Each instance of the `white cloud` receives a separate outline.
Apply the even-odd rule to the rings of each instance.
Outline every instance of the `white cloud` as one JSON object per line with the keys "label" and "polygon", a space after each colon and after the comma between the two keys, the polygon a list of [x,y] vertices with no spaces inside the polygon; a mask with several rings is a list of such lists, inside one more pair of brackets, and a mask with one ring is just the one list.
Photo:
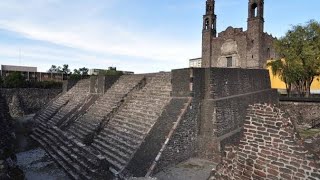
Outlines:
{"label": "white cloud", "polygon": [[[66,4],[65,1],[55,0],[51,0],[44,3],[39,3],[45,1],[36,0],[28,1],[26,9],[22,8],[27,2],[21,4],[16,1],[1,1],[0,6],[0,15],[7,16],[1,12],[5,8],[13,9],[18,12],[16,16],[12,14],[6,19],[0,19],[0,28],[19,33],[28,38],[38,40],[45,41],[63,46],[71,47],[83,51],[91,53],[93,57],[97,54],[116,57],[123,56],[138,58],[147,59],[156,63],[161,62],[158,66],[166,67],[172,64],[178,64],[182,66],[186,65],[188,59],[200,56],[201,50],[201,41],[177,40],[173,37],[161,33],[161,30],[137,30],[132,27],[126,27],[126,25],[118,22],[113,22],[112,17],[107,18],[99,16],[99,7],[92,6],[85,8],[93,10],[89,12],[62,12],[58,9],[52,8],[53,4],[57,7],[61,7],[64,2],[67,7],[74,4]],[[82,5],[80,1],[75,9],[84,9],[85,3]],[[58,13],[62,13],[67,18],[59,19],[62,16]],[[104,58],[92,58],[89,60],[96,59],[97,62]],[[120,59],[113,64],[117,63],[122,64]],[[39,56],[36,53],[29,56]],[[84,57],[81,61],[87,61]],[[51,21],[45,22],[46,18]],[[46,54],[48,59],[51,55]]]}

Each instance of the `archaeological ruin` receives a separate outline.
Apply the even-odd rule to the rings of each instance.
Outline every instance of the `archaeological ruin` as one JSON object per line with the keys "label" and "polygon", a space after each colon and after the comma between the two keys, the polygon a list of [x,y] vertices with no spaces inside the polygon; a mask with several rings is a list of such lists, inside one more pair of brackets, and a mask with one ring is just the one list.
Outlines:
{"label": "archaeological ruin", "polygon": [[[219,154],[226,144],[237,141],[242,128],[246,113],[246,108],[249,104],[258,103],[277,103],[276,91],[270,88],[270,82],[267,70],[247,69],[199,68],[201,69],[181,69],[170,72],[134,75],[124,75],[116,79],[112,77],[94,77],[80,81],[68,90],[57,97],[38,113],[35,117],[38,125],[31,136],[42,145],[51,156],[75,179],[83,179],[113,177],[124,178],[133,176],[137,177],[150,176],[168,166],[192,157],[200,157],[219,161]],[[209,77],[205,76],[209,73]]]}
{"label": "archaeological ruin", "polygon": [[[320,179],[319,159],[311,150],[305,147],[296,130],[293,122],[279,107],[279,100],[277,90],[271,88],[269,71],[263,68],[267,60],[276,57],[275,51],[272,45],[274,37],[264,32],[264,0],[248,0],[248,31],[230,27],[217,35],[216,29],[215,0],[207,0],[203,27],[202,68],[175,69],[170,72],[106,76],[95,76],[77,81],[64,81],[62,92],[58,89],[51,93],[59,94],[52,99],[52,95],[45,91],[40,95],[45,101],[37,99],[36,95],[31,93],[12,92],[8,90],[0,90],[0,180],[5,171],[2,159],[9,159],[12,153],[5,155],[4,151],[13,148],[9,142],[15,137],[9,127],[11,118],[8,112],[15,114],[22,112],[33,112],[35,108],[41,108],[32,119],[33,127],[30,137],[47,152],[50,156],[68,175],[72,179],[129,179],[135,177],[149,178],[169,167],[192,158],[199,158],[218,164],[208,179],[228,180],[241,179]],[[33,104],[28,108],[18,104]],[[1,96],[4,91],[6,97]]]}

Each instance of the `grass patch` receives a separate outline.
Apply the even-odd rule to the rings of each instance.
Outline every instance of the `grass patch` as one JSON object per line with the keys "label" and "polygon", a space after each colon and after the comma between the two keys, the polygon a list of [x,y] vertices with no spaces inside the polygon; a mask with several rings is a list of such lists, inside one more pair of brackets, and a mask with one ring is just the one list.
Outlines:
{"label": "grass patch", "polygon": [[318,135],[320,135],[320,129],[310,129],[306,130],[302,130],[299,132],[301,137],[304,138],[309,138],[314,137]]}

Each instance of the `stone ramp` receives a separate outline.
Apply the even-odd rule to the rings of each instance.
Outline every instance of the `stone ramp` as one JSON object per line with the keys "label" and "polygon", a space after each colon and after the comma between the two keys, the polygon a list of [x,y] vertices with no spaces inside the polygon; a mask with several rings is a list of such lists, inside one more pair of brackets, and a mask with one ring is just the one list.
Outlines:
{"label": "stone ramp", "polygon": [[46,122],[54,117],[61,109],[64,106],[69,103],[70,100],[78,94],[79,94],[84,91],[82,89],[82,88],[86,89],[87,83],[90,81],[87,79],[83,80],[81,80],[72,88],[67,92],[63,94],[61,94],[58,98],[53,101],[45,108],[39,113],[38,112],[34,119],[34,120],[38,122]]}
{"label": "stone ramp", "polygon": [[80,139],[78,140],[84,141],[86,137],[93,134],[97,131],[103,126],[104,121],[106,121],[112,114],[116,112],[118,108],[122,105],[125,98],[129,93],[135,89],[139,89],[142,84],[144,77],[143,75],[125,75],[120,77],[120,78],[104,95],[95,102],[95,104],[90,107],[84,115],[75,120],[75,121],[67,131],[69,133]]}
{"label": "stone ramp", "polygon": [[145,87],[136,93],[132,94],[132,98],[127,101],[125,105],[121,108],[109,122],[107,125],[94,140],[91,146],[100,152],[108,160],[111,165],[110,170],[116,175],[120,174],[125,168],[130,161],[137,150],[160,116],[164,108],[170,102],[171,82],[171,73],[159,73],[151,75],[147,78],[147,83]]}

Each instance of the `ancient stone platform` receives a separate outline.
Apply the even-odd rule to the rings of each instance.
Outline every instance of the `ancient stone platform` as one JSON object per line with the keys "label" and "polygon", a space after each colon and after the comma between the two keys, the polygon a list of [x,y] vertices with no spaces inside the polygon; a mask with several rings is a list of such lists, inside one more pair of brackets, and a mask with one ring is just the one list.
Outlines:
{"label": "ancient stone platform", "polygon": [[[110,179],[114,178],[123,179],[134,177],[150,177],[170,166],[194,157],[201,157],[209,161],[214,160],[214,156],[219,153],[219,149],[223,149],[226,143],[231,143],[237,140],[244,121],[242,118],[249,104],[257,102],[264,102],[275,103],[277,98],[269,84],[267,70],[250,70],[238,69],[232,70],[215,68],[203,69],[183,69],[157,73],[136,75],[124,75],[120,77],[93,77],[89,79],[83,79],[76,83],[68,83],[67,89],[36,114],[34,119],[38,124],[31,135],[69,175],[73,179]],[[237,102],[241,104],[241,107],[237,106]],[[202,152],[211,152],[206,155]]]}

